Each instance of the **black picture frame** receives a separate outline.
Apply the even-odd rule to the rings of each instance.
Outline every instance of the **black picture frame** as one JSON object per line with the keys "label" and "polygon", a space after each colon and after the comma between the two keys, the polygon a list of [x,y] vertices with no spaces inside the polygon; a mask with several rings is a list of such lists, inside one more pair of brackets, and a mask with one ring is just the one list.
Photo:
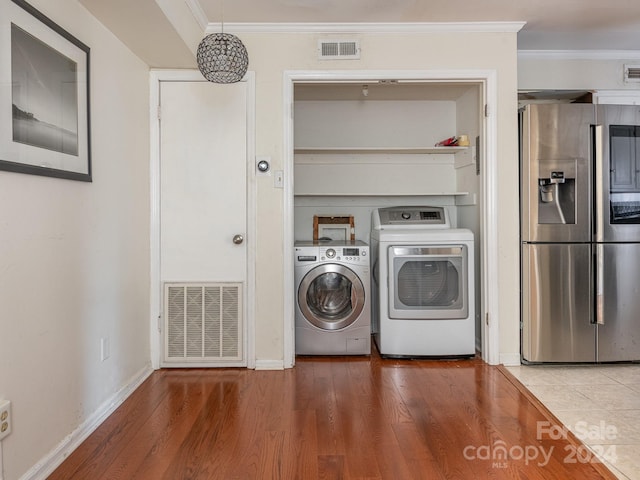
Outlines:
{"label": "black picture frame", "polygon": [[0,0],[6,3],[0,5],[0,101],[0,170],[88,182],[92,182],[91,161],[90,108],[90,48],[24,0]]}

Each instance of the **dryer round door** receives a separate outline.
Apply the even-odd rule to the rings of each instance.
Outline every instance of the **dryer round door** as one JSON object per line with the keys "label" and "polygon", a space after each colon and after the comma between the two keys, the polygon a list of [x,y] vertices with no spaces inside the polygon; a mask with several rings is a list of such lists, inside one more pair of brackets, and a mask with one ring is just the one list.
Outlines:
{"label": "dryer round door", "polygon": [[337,330],[347,327],[357,320],[365,305],[365,292],[361,279],[350,269],[340,264],[324,264],[314,268],[307,273],[300,283],[298,291],[298,305],[305,318],[316,327],[326,330]]}

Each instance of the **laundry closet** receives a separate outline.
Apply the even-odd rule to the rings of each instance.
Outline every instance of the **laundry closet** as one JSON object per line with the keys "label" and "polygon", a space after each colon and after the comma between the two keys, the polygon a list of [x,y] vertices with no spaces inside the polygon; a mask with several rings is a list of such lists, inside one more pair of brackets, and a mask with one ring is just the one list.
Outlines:
{"label": "laundry closet", "polygon": [[[339,229],[325,229],[329,236],[353,234],[356,240],[369,244],[373,211],[380,208],[399,206],[434,206],[446,209],[451,228],[471,229],[475,238],[473,257],[474,277],[472,282],[475,319],[475,343],[479,350],[481,344],[479,319],[481,292],[480,244],[481,240],[480,207],[481,174],[479,156],[482,151],[484,101],[481,84],[477,82],[406,82],[390,80],[344,83],[301,83],[294,86],[294,233],[296,241],[309,241],[318,236],[318,219],[338,219],[337,223],[349,225],[345,233]],[[452,137],[464,138],[462,145],[442,146],[438,144]]]}

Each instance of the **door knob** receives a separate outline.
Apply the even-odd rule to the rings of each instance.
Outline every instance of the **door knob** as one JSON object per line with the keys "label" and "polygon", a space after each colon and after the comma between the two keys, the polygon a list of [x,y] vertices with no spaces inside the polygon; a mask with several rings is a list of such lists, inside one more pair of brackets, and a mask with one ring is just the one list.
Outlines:
{"label": "door knob", "polygon": [[233,243],[237,245],[242,244],[244,239],[242,235],[238,234],[235,234],[233,238]]}

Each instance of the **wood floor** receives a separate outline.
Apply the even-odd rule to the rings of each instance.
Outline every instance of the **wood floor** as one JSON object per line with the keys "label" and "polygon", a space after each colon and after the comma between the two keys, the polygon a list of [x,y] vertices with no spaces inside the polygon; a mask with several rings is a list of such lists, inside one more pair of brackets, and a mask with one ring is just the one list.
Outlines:
{"label": "wood floor", "polygon": [[615,478],[572,437],[560,438],[557,421],[521,388],[505,369],[488,366],[478,359],[451,361],[381,359],[375,354],[370,357],[298,357],[295,369],[283,371],[254,371],[243,369],[158,370],[48,478],[52,480],[71,479],[83,480],[294,479],[588,479]]}

